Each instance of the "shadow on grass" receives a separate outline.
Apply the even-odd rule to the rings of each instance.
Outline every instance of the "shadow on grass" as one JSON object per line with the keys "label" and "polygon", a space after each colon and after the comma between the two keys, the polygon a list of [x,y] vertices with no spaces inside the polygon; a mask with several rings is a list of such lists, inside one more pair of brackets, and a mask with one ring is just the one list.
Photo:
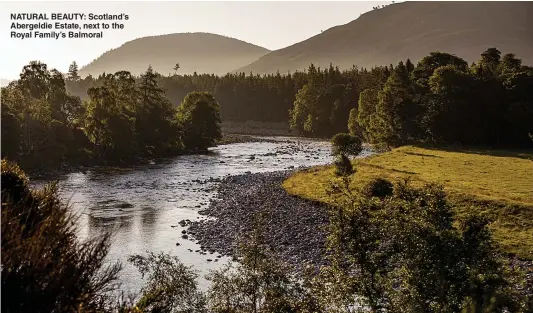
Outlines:
{"label": "shadow on grass", "polygon": [[402,152],[409,155],[410,155],[426,157],[441,158],[443,157],[440,156],[428,154],[426,154],[410,152],[406,151],[408,152]]}
{"label": "shadow on grass", "polygon": [[398,173],[414,175],[419,173],[408,171],[400,170],[392,168],[388,168],[378,165],[374,164],[362,163],[361,166],[365,166],[369,167],[376,168],[386,171],[394,172]]}
{"label": "shadow on grass", "polygon": [[[471,154],[486,155],[498,157],[510,157],[533,160],[533,149],[529,148],[521,149],[507,150],[509,149],[493,149],[485,147],[476,147],[454,146],[439,146],[421,145],[418,147],[430,150],[436,150],[450,152],[462,153]],[[406,153],[411,154],[415,155],[415,153]],[[432,156],[430,155],[422,155],[425,156]]]}

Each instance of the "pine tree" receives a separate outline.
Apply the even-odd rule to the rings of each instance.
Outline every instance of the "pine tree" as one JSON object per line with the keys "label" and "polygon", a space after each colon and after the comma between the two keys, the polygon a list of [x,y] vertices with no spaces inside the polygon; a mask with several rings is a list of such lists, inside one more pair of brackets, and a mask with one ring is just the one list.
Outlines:
{"label": "pine tree", "polygon": [[401,61],[388,79],[384,87],[378,94],[378,101],[375,116],[373,120],[373,132],[372,137],[379,141],[393,146],[397,146],[407,142],[413,137],[415,130],[414,120],[415,118],[414,114],[413,91],[411,81],[408,74],[407,69]]}
{"label": "pine tree", "polygon": [[72,81],[76,81],[80,80],[80,76],[78,74],[78,66],[76,62],[77,61],[73,61],[69,67],[68,74],[68,79]]}
{"label": "pine tree", "polygon": [[138,145],[144,151],[150,154],[160,155],[165,154],[167,150],[180,145],[178,130],[174,122],[174,111],[170,102],[167,98],[163,89],[158,86],[157,80],[157,75],[150,65],[147,70],[141,77],[138,87],[138,98],[136,110],[136,131],[138,138]]}

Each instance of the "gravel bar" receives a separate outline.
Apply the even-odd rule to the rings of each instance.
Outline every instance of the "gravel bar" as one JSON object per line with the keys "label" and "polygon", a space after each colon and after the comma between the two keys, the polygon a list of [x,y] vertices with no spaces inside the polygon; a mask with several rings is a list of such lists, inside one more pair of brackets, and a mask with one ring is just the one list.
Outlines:
{"label": "gravel bar", "polygon": [[234,256],[241,238],[252,231],[259,217],[262,216],[263,234],[267,243],[289,264],[299,269],[303,264],[308,263],[319,265],[323,264],[323,257],[325,253],[326,231],[329,220],[326,205],[289,195],[281,186],[283,182],[293,171],[280,171],[276,172],[238,175],[225,178],[220,185],[217,199],[213,200],[208,208],[200,213],[211,218],[205,220],[191,222],[185,236],[194,237],[204,250],[213,251],[230,256]]}

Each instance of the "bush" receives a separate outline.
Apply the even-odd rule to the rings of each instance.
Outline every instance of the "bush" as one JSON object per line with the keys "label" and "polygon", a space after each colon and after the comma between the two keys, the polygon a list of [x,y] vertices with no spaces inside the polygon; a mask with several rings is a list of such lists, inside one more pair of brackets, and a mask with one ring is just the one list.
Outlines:
{"label": "bush", "polygon": [[[487,219],[477,216],[466,216],[462,222],[454,220],[453,209],[442,186],[429,184],[421,188],[412,187],[407,182],[396,185],[391,196],[383,200],[352,193],[349,189],[340,191],[338,207],[331,211],[331,219],[329,243],[332,266],[326,267],[329,272],[322,283],[331,288],[331,295],[344,295],[340,302],[329,304],[337,307],[352,304],[355,297],[362,306],[368,307],[373,312],[529,312],[525,309],[527,297],[522,296],[516,291],[525,286],[519,274],[510,269],[493,243]],[[375,186],[391,187],[386,180],[376,180]]]}
{"label": "bush", "polygon": [[113,289],[120,267],[117,263],[103,269],[104,259],[109,249],[109,234],[83,243],[77,242],[75,222],[66,205],[60,203],[56,184],[51,184],[40,190],[30,190],[27,178],[17,165],[2,160],[1,176],[2,200],[1,222],[2,266],[1,278],[2,288],[5,292],[1,304],[3,312],[95,312],[104,310],[110,304],[107,292]]}
{"label": "bush", "polygon": [[348,155],[358,155],[362,150],[362,140],[358,137],[350,134],[344,133],[339,133],[334,136],[331,141],[332,145],[332,154],[335,155],[341,154]]}
{"label": "bush", "polygon": [[374,178],[364,186],[362,192],[365,196],[370,197],[377,197],[382,199],[393,194],[393,184],[389,181],[385,179],[381,178]]}
{"label": "bush", "polygon": [[334,163],[335,167],[335,174],[338,176],[348,176],[353,174],[354,172],[353,166],[352,166],[351,162],[347,156],[343,154],[339,154],[336,159]]}

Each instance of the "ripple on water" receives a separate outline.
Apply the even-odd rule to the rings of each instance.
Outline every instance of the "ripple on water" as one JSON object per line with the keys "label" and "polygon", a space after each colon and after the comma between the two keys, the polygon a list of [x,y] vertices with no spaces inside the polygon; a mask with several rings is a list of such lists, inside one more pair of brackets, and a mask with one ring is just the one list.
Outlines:
{"label": "ripple on water", "polygon": [[[124,169],[110,168],[99,168],[81,173],[72,173],[58,177],[62,197],[69,201],[73,211],[79,214],[80,237],[85,238],[100,234],[104,231],[111,231],[113,235],[112,245],[108,257],[109,262],[120,261],[125,265],[120,277],[124,289],[135,292],[139,290],[140,274],[125,261],[129,255],[148,251],[159,252],[167,252],[178,256],[185,264],[192,265],[202,274],[225,263],[227,258],[216,258],[217,262],[206,260],[215,258],[211,254],[204,255],[194,252],[200,248],[198,244],[181,238],[182,233],[188,226],[183,227],[177,222],[188,219],[194,221],[201,219],[200,211],[207,208],[211,199],[216,198],[216,189],[221,179],[230,175],[276,171],[303,166],[310,166],[330,163],[333,158],[329,155],[330,147],[329,143],[295,138],[277,138],[278,142],[254,142],[230,144],[212,148],[208,155],[190,155],[157,161],[152,164]],[[201,279],[200,284],[205,288],[205,280]],[[38,180],[34,185],[43,185]]]}

